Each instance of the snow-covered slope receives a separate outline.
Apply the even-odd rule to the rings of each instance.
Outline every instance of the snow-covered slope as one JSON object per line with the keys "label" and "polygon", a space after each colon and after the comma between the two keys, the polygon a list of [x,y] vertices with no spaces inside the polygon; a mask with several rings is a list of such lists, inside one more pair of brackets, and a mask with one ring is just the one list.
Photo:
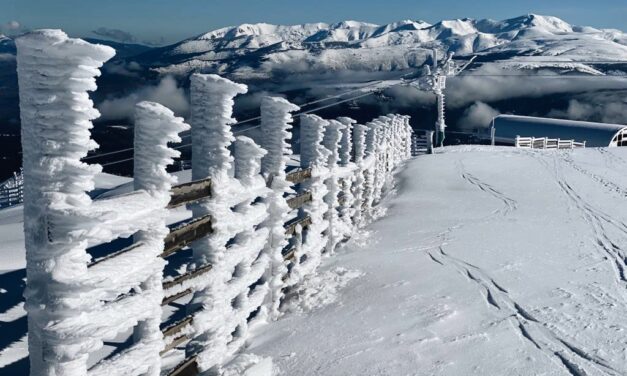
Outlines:
{"label": "snow-covered slope", "polygon": [[320,273],[295,294],[292,313],[262,329],[247,351],[263,356],[271,356],[283,375],[614,375],[627,375],[625,320],[627,305],[624,256],[627,251],[627,213],[624,209],[627,198],[627,148],[577,150],[572,152],[522,151],[518,149],[462,146],[413,159],[398,176],[397,193],[387,203],[387,215],[367,228],[367,233],[350,241],[335,256],[327,259]]}
{"label": "snow-covered slope", "polygon": [[245,78],[266,76],[276,69],[282,72],[295,72],[325,70],[399,70],[420,65],[425,61],[429,49],[436,48],[442,51],[452,51],[459,55],[479,54],[485,59],[522,56],[549,57],[565,61],[578,60],[627,60],[627,38],[623,32],[616,30],[601,30],[589,27],[573,26],[554,16],[526,15],[502,21],[468,19],[444,20],[433,25],[420,21],[406,20],[385,25],[377,25],[354,21],[346,21],[330,25],[321,23],[286,26],[263,24],[247,24],[219,29],[139,56],[138,60],[162,73],[185,74],[197,70],[231,73]]}

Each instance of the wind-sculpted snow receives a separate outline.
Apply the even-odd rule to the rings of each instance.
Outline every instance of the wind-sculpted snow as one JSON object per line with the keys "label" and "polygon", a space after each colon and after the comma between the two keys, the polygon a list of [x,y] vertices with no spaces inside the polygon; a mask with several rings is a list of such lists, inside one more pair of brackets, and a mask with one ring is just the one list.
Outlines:
{"label": "wind-sculpted snow", "polygon": [[325,198],[325,202],[328,206],[328,210],[326,214],[329,224],[327,231],[327,247],[326,251],[332,253],[336,246],[346,235],[349,230],[339,218],[339,210],[340,176],[339,171],[342,167],[339,166],[340,156],[340,144],[342,137],[342,132],[347,126],[336,120],[329,120],[329,123],[325,130],[323,141],[324,147],[330,152],[326,164],[329,170],[329,175],[325,182],[328,192]]}
{"label": "wind-sculpted snow", "polygon": [[284,174],[286,166],[292,153],[289,141],[291,140],[292,116],[290,113],[299,110],[299,107],[280,97],[264,97],[261,102],[261,127],[262,135],[261,146],[268,151],[262,160],[262,171],[265,173],[275,173]]}
{"label": "wind-sculpted snow", "polygon": [[216,75],[193,74],[191,78],[191,113],[192,137],[194,141],[192,147],[192,162],[193,166],[192,179],[200,179],[224,173],[231,168],[232,157],[226,148],[235,140],[229,126],[236,122],[232,117],[233,98],[237,95],[247,93],[246,85],[238,84]]}
{"label": "wind-sculpted snow", "polygon": [[91,312],[97,302],[90,299],[84,285],[88,277],[87,264],[89,257],[85,251],[87,240],[79,233],[62,240],[49,237],[48,228],[55,225],[48,220],[50,213],[79,212],[88,211],[92,201],[86,193],[94,187],[94,175],[100,171],[100,166],[91,166],[79,161],[98,145],[90,138],[91,121],[99,116],[87,93],[96,89],[95,77],[99,76],[99,67],[115,54],[110,47],[92,45],[81,40],[71,39],[60,30],[41,30],[21,36],[16,42],[20,93],[20,104],[24,152],[24,203],[28,282],[25,294],[27,298],[25,307],[29,315],[29,351],[31,355],[32,375],[72,375],[86,373],[87,352],[101,345],[98,338],[91,337],[90,333],[73,334],[73,328],[63,328],[64,323],[79,319],[85,312]]}
{"label": "wind-sculpted snow", "polygon": [[[173,112],[160,104],[152,102],[141,102],[136,105],[135,117],[134,158],[134,186],[136,190],[143,190],[160,199],[160,207],[165,208],[170,200],[170,189],[177,179],[166,172],[166,167],[174,162],[173,158],[180,157],[180,152],[167,146],[171,142],[182,142],[179,133],[191,129],[180,117],[175,117]],[[109,368],[103,365],[98,368],[103,375],[124,370],[125,375],[144,373],[153,376],[159,376],[161,368],[160,352],[163,346],[161,329],[161,302],[163,298],[162,281],[164,260],[159,256],[164,249],[163,240],[170,230],[166,227],[167,210],[163,209],[150,214],[150,218],[158,218],[160,223],[135,234],[134,241],[145,247],[150,247],[152,252],[143,260],[132,260],[114,259],[115,263],[123,266],[132,261],[131,265],[145,265],[150,263],[161,266],[140,285],[142,290],[152,291],[156,297],[150,310],[153,314],[141,322],[135,330],[136,344],[115,361],[111,361]],[[137,353],[144,354],[142,359],[138,359]]]}
{"label": "wind-sculpted snow", "polygon": [[[158,375],[160,370],[161,330],[161,276],[164,262],[159,256],[163,249],[163,239],[168,231],[165,223],[172,179],[164,170],[179,153],[167,147],[168,142],[179,141],[178,132],[189,128],[164,107],[154,103],[140,103],[137,108],[135,147],[136,192],[92,202],[87,192],[94,188],[94,174],[101,170],[99,165],[90,166],[80,161],[95,144],[90,138],[91,120],[99,116],[86,92],[96,90],[95,78],[102,63],[114,55],[112,49],[69,38],[58,30],[43,30],[27,34],[17,40],[25,166],[25,226],[28,276],[26,309],[29,321],[29,349],[32,375],[74,376],[87,374],[88,354],[101,348],[104,341],[135,327],[136,343],[118,356],[97,365],[88,372],[95,375],[107,374],[113,371],[127,375]],[[119,257],[92,260],[86,248],[133,235],[135,242],[132,251],[122,253]]]}
{"label": "wind-sculpted snow", "polygon": [[[228,148],[234,140],[230,126],[234,121],[232,117],[233,96],[246,92],[247,87],[213,75],[192,75],[192,141],[194,153],[200,153],[193,162],[192,175],[194,179],[211,178],[212,190],[210,197],[190,206],[194,217],[212,216],[212,232],[204,238],[193,243],[194,263],[188,267],[194,269],[211,265],[211,269],[200,279],[200,284],[193,287],[195,292],[191,306],[196,311],[189,334],[193,339],[187,346],[187,352],[196,356],[199,370],[219,372],[223,364],[242,346],[248,335],[248,319],[253,312],[258,311],[258,319],[263,320],[267,313],[259,310],[267,296],[270,286],[268,282],[259,283],[270,268],[271,258],[263,252],[269,233],[269,229],[261,225],[271,213],[271,208],[264,202],[254,203],[259,198],[265,198],[271,191],[260,173],[261,159],[266,153],[249,139],[241,137],[235,144],[235,159],[231,155]],[[175,286],[172,294],[185,290],[186,286]]]}
{"label": "wind-sculpted snow", "polygon": [[262,145],[268,152],[262,160],[262,173],[269,179],[272,190],[267,199],[269,215],[264,225],[270,230],[270,235],[267,243],[264,252],[271,261],[271,267],[267,274],[266,279],[270,286],[270,295],[268,299],[269,315],[275,319],[279,316],[279,307],[283,293],[283,285],[282,276],[286,274],[287,270],[283,259],[282,250],[287,246],[288,242],[284,235],[284,224],[295,217],[286,200],[286,195],[294,193],[290,183],[285,179],[285,171],[289,157],[292,153],[289,142],[291,138],[292,118],[291,112],[296,111],[300,108],[282,98],[274,97],[263,97],[261,105],[261,119]]}
{"label": "wind-sculpted snow", "polygon": [[[134,156],[134,181],[136,190],[143,189],[149,192],[167,193],[176,182],[176,178],[165,171],[166,167],[174,162],[174,158],[180,157],[180,152],[161,144],[163,139],[173,143],[182,142],[179,133],[191,129],[180,117],[175,117],[173,112],[167,108],[155,102],[141,102],[136,105],[135,116],[135,127],[134,146],[137,151]],[[169,201],[169,192],[167,198]]]}

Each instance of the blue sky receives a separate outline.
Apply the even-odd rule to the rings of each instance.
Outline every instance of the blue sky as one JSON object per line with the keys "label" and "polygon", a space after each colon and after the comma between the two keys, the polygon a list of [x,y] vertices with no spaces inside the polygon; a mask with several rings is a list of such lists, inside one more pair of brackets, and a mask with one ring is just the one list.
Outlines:
{"label": "blue sky", "polygon": [[572,24],[627,30],[627,0],[464,0],[377,0],[312,0],[306,1],[290,0],[55,0],[1,0],[0,22],[4,33],[14,33],[23,29],[46,28],[63,28],[70,36],[97,37],[94,30],[101,35],[111,35],[121,39],[162,44],[170,43],[220,27],[244,23],[264,22],[290,24],[309,22],[335,22],[348,19],[372,22],[381,24],[404,19],[420,19],[433,23],[443,19],[461,18],[465,17],[503,19],[531,13],[557,16]]}

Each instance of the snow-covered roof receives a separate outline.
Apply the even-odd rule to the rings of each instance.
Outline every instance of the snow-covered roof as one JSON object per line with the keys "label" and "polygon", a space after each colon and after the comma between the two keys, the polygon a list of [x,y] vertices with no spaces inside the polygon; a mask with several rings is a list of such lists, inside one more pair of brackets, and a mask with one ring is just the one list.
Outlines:
{"label": "snow-covered roof", "polygon": [[516,136],[527,137],[543,137],[567,139],[572,139],[579,142],[586,141],[586,146],[591,147],[605,147],[609,146],[616,135],[621,131],[627,132],[627,126],[625,125],[579,121],[548,118],[534,117],[511,115],[500,115],[494,118],[495,136],[495,141],[508,142],[513,142]]}

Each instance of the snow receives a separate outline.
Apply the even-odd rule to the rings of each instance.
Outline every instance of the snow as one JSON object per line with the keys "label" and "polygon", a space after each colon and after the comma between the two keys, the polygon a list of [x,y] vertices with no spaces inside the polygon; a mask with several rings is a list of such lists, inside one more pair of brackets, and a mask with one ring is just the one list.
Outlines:
{"label": "snow", "polygon": [[261,117],[262,147],[268,151],[262,160],[262,174],[271,181],[269,185],[272,189],[265,201],[267,207],[268,217],[262,225],[270,230],[270,234],[263,253],[270,259],[270,268],[266,273],[265,280],[269,283],[270,289],[267,306],[270,319],[275,319],[281,314],[278,310],[283,293],[283,283],[282,278],[287,272],[282,253],[288,242],[284,235],[285,231],[284,224],[291,220],[295,216],[287,202],[287,195],[295,193],[290,184],[286,179],[285,169],[292,153],[290,143],[293,118],[291,112],[297,111],[299,107],[282,98],[276,97],[263,97],[261,104]]}
{"label": "snow", "polygon": [[[307,306],[259,330],[247,350],[259,356],[272,357],[279,375],[427,374],[448,375],[619,375],[627,373],[624,315],[627,309],[626,283],[621,274],[627,236],[627,214],[623,208],[627,190],[627,149],[581,149],[573,151],[524,151],[511,148],[462,146],[445,148],[436,154],[417,157],[400,170],[391,196],[383,202],[388,214],[368,227],[323,262],[318,275],[308,282],[293,304]],[[325,290],[318,287],[337,277],[339,268],[364,275],[343,284],[333,299],[324,299]]]}
{"label": "snow", "polygon": [[[488,19],[465,19],[445,20],[432,25],[419,21],[406,20],[380,26],[356,21],[345,21],[330,25],[321,23],[288,26],[263,24],[248,24],[220,29],[196,38],[191,38],[163,51],[162,64],[155,69],[162,74],[183,74],[198,70],[219,72],[226,71],[243,78],[269,78],[274,70],[290,73],[335,70],[382,71],[400,70],[423,65],[433,47],[443,52],[450,51],[458,55],[476,54],[485,56],[487,61],[493,59],[495,54],[506,53],[515,61],[517,55],[528,61],[530,50],[543,68],[552,64],[543,64],[540,60],[589,61],[604,61],[625,60],[627,53],[627,38],[624,31],[575,26],[555,17],[529,14],[500,21]],[[588,65],[581,64],[580,71],[592,70]],[[253,65],[250,61],[262,61],[261,66]]]}
{"label": "snow", "polygon": [[[86,193],[94,188],[93,176],[101,170],[100,165],[89,165],[79,161],[98,145],[90,138],[91,121],[100,115],[89,98],[88,92],[96,89],[96,77],[100,75],[99,68],[115,54],[111,47],[90,44],[79,39],[72,39],[60,30],[39,30],[16,38],[24,171],[24,217],[28,219],[24,224],[28,279],[24,295],[30,333],[28,343],[32,375],[74,375],[86,372],[88,352],[97,348],[99,344],[98,334],[76,333],[67,326],[99,308],[99,304],[85,295],[88,256],[85,251],[90,237],[98,236],[83,219],[89,218],[92,201]],[[104,213],[91,213],[92,218]]]}

